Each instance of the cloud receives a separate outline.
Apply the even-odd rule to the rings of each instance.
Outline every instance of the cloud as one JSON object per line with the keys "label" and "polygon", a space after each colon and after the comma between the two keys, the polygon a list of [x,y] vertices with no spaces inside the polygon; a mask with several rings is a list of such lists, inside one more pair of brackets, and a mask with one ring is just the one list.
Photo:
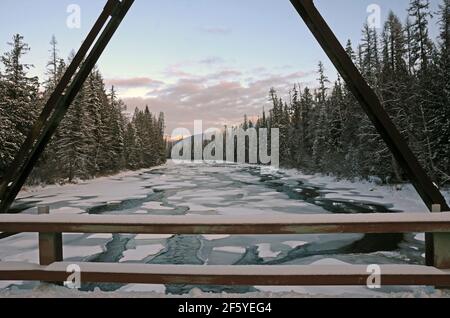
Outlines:
{"label": "cloud", "polygon": [[271,73],[249,81],[245,80],[247,75],[244,71],[230,68],[226,69],[203,76],[194,76],[181,78],[174,83],[164,85],[153,88],[148,91],[145,97],[128,97],[124,99],[131,112],[135,107],[144,108],[147,104],[152,112],[164,112],[167,120],[167,129],[166,133],[171,134],[174,129],[182,127],[192,131],[194,120],[204,120],[204,129],[211,128],[220,128],[226,125],[230,126],[241,122],[245,113],[251,117],[261,114],[263,107],[267,110],[271,108],[268,96],[269,90],[272,86],[282,95],[287,93],[292,88],[294,83],[306,82],[311,72]]}
{"label": "cloud", "polygon": [[233,31],[229,28],[225,27],[209,26],[204,26],[206,27],[202,27],[199,29],[203,32],[211,34],[224,35],[230,34]]}
{"label": "cloud", "polygon": [[210,74],[207,78],[210,80],[218,80],[230,78],[235,78],[240,76],[244,74],[240,71],[230,69],[226,69],[215,73]]}
{"label": "cloud", "polygon": [[185,78],[190,78],[195,77],[195,75],[189,72],[184,71],[183,69],[184,67],[192,65],[193,63],[189,61],[185,61],[187,62],[174,64],[168,66],[163,73],[165,77]]}
{"label": "cloud", "polygon": [[125,88],[154,87],[156,87],[164,84],[164,82],[152,79],[148,77],[136,77],[134,78],[116,78],[106,79],[105,82],[107,86],[113,86]]}
{"label": "cloud", "polygon": [[211,65],[215,65],[224,63],[226,61],[223,58],[219,57],[209,57],[199,61],[200,64]]}

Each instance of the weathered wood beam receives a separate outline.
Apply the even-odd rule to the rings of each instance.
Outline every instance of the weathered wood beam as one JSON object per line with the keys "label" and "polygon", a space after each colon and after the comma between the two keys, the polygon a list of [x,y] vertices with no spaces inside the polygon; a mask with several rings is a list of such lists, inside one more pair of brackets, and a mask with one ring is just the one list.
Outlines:
{"label": "weathered wood beam", "polygon": [[[308,266],[196,266],[174,265],[122,264],[98,263],[56,263],[46,267],[42,266],[23,263],[0,263],[0,280],[40,281],[44,280],[59,281],[66,281],[69,275],[68,268],[75,265],[81,269],[80,276],[82,282],[103,283],[144,284],[179,284],[222,285],[309,286],[334,286],[343,285],[354,286],[359,285],[366,286],[371,273],[365,265],[349,265],[327,266],[318,265]],[[381,286],[393,285],[397,286],[402,285],[410,286],[425,285],[432,286],[436,285],[445,286],[450,286],[450,271],[437,269],[432,267],[409,265],[380,265]]]}
{"label": "weathered wood beam", "polygon": [[0,215],[0,231],[9,232],[71,233],[111,233],[144,234],[281,234],[345,233],[414,233],[418,232],[439,233],[450,233],[450,213],[437,213],[433,214],[421,213],[388,213],[386,214],[359,214],[337,215],[326,214],[316,215],[301,215],[266,217],[262,216],[254,217],[192,216],[99,216],[80,215],[72,216],[44,215],[40,216],[26,215]]}
{"label": "weathered wood beam", "polygon": [[[39,232],[39,259],[41,265],[49,265],[53,263],[63,261],[63,241],[61,232]],[[38,215],[50,215],[50,208],[47,206],[38,207]]]}
{"label": "weathered wood beam", "polygon": [[[450,232],[445,233],[438,233],[430,234],[433,244],[433,248],[434,252],[433,259],[434,262],[433,265],[438,268],[446,269],[450,269]],[[433,213],[441,214],[441,206],[435,205],[433,208]]]}

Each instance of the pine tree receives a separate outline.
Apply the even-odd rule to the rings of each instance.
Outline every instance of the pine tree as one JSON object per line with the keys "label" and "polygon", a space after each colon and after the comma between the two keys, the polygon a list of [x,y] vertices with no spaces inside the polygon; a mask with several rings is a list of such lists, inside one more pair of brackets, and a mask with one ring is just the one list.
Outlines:
{"label": "pine tree", "polygon": [[365,77],[372,86],[376,89],[377,80],[377,76],[380,70],[379,48],[378,43],[378,36],[377,32],[375,28],[370,28],[366,22],[363,29],[363,36],[362,43],[360,47],[360,64],[361,70]]}
{"label": "pine tree", "polygon": [[[106,94],[104,81],[99,71],[95,68],[88,77],[75,99],[29,179],[28,182],[44,182],[73,181],[79,178],[86,179],[100,175],[114,173],[124,169],[138,169],[164,163],[166,159],[166,142],[164,137],[165,123],[163,112],[157,117],[150,113],[148,108],[143,112],[137,110],[132,122],[128,121],[122,112],[127,108],[118,97],[114,88]],[[43,93],[39,94],[38,79],[27,77],[27,72],[31,65],[24,64],[20,61],[30,49],[21,35],[15,35],[10,45],[12,49],[3,55],[0,60],[4,67],[4,71],[0,72],[0,178],[17,151],[35,120],[39,110],[50,96],[66,69],[65,61],[59,58],[56,38],[52,36],[50,53]],[[73,52],[68,60],[73,59]]]}
{"label": "pine tree", "polygon": [[429,23],[428,19],[432,17],[429,6],[430,6],[429,0],[411,0],[409,10],[408,8],[409,15],[413,21],[410,26],[411,30],[411,51],[412,65],[415,65],[417,61],[418,61],[422,70],[426,70],[430,59],[432,48],[432,43],[429,38],[428,23]]}
{"label": "pine tree", "polygon": [[448,79],[450,72],[450,0],[444,0],[440,6],[439,15],[439,22],[440,32],[438,44],[438,51],[434,53],[433,60],[432,69],[429,73],[431,78],[430,87],[426,95],[427,99],[433,101],[429,109],[428,120],[428,124],[430,131],[430,137],[432,146],[434,163],[433,167],[438,181],[443,184],[450,182],[450,82]]}
{"label": "pine tree", "polygon": [[433,72],[432,57],[434,53],[433,45],[429,37],[428,24],[431,16],[428,0],[411,0],[409,14],[412,21],[411,28],[412,35],[410,40],[412,41],[411,48],[415,72],[415,77],[411,89],[412,100],[414,105],[412,122],[415,127],[414,136],[416,140],[415,144],[413,148],[422,164],[428,171],[432,177],[436,177],[436,171],[434,163],[436,154],[433,146],[430,123],[432,120],[431,114],[434,107],[434,97],[431,93]]}
{"label": "pine tree", "polygon": [[6,110],[6,104],[4,103],[6,91],[6,86],[3,80],[2,74],[0,72],[0,180],[8,165],[14,158],[14,154],[19,150],[19,144],[15,140],[14,132],[15,130],[13,125],[9,118],[8,114]]}
{"label": "pine tree", "polygon": [[163,164],[166,162],[167,154],[166,150],[168,145],[167,144],[164,134],[166,126],[165,125],[165,116],[163,112],[160,112],[157,122],[157,132],[156,132],[158,140],[158,149],[157,147],[159,154],[158,162],[155,164],[159,165]]}
{"label": "pine tree", "polygon": [[325,74],[325,70],[322,62],[319,62],[318,71],[319,79],[318,77],[319,87],[316,92],[315,113],[316,111],[315,121],[313,149],[313,164],[319,169],[324,169],[326,165],[326,161],[325,157],[328,150],[327,143],[329,135],[329,115],[328,117],[329,106],[327,96],[327,92],[328,90],[327,85],[329,81]]}
{"label": "pine tree", "polygon": [[76,178],[88,178],[89,174],[88,170],[89,162],[89,156],[88,145],[86,142],[85,113],[84,104],[85,93],[82,89],[72,104],[68,112],[60,125],[60,133],[59,138],[56,142],[57,146],[57,155],[59,162],[59,167],[63,173],[62,177],[70,182],[71,182]]}
{"label": "pine tree", "polygon": [[46,75],[48,77],[44,85],[47,91],[51,93],[56,87],[61,76],[60,72],[60,67],[61,59],[59,58],[57,45],[58,43],[55,36],[53,35],[50,42],[50,48],[49,52],[50,54],[50,58],[47,64],[47,71]]}
{"label": "pine tree", "polygon": [[125,149],[124,153],[126,165],[127,169],[135,170],[139,169],[142,165],[142,155],[139,147],[138,138],[134,124],[130,122],[127,125],[125,133]]}
{"label": "pine tree", "polygon": [[12,49],[3,55],[0,59],[4,67],[4,73],[0,75],[1,83],[0,115],[2,118],[2,127],[4,130],[0,147],[1,158],[0,169],[6,167],[11,161],[22,144],[26,136],[29,132],[38,112],[38,92],[39,86],[37,78],[33,78],[27,77],[27,71],[33,66],[31,65],[22,63],[22,59],[30,50],[29,46],[25,43],[21,35],[16,34],[8,44]]}
{"label": "pine tree", "polygon": [[109,108],[110,108],[108,121],[107,126],[109,129],[108,137],[106,141],[109,146],[111,152],[112,158],[112,164],[111,168],[113,172],[117,172],[124,164],[124,135],[125,125],[122,113],[125,108],[122,102],[118,100],[114,86],[112,86],[109,96]]}

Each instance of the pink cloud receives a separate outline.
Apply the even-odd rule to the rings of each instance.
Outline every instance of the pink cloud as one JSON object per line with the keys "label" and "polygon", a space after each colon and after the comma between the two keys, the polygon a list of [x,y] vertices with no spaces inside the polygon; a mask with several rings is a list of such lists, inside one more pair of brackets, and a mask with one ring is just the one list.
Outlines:
{"label": "pink cloud", "polygon": [[268,97],[270,88],[274,87],[281,95],[287,94],[294,84],[307,81],[313,72],[294,72],[286,74],[273,73],[258,77],[254,80],[244,84],[240,79],[244,75],[242,71],[231,68],[204,76],[187,76],[180,79],[174,84],[163,85],[149,91],[148,97],[125,98],[125,101],[131,111],[136,107],[144,108],[147,104],[152,112],[165,112],[167,123],[167,129],[166,133],[171,134],[174,128],[184,127],[192,130],[194,120],[203,120],[204,128],[230,126],[241,122],[245,113],[251,118],[260,114],[264,107],[268,111],[271,107]]}
{"label": "pink cloud", "polygon": [[146,77],[136,77],[134,78],[118,78],[106,79],[105,81],[107,86],[113,86],[129,88],[144,87],[156,87],[164,84],[164,82],[156,80]]}
{"label": "pink cloud", "polygon": [[224,63],[226,61],[223,58],[219,57],[210,57],[203,59],[199,61],[200,64],[211,65],[215,65]]}

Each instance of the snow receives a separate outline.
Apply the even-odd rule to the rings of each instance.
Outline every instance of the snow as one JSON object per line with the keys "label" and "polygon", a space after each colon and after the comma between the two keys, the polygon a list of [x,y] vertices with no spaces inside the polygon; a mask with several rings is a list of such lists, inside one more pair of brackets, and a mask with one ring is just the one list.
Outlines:
{"label": "snow", "polygon": [[424,233],[420,233],[416,235],[415,238],[416,240],[420,241],[425,242],[425,235]]}
{"label": "snow", "polygon": [[[244,294],[222,293],[206,293],[196,288],[186,295],[168,295],[164,293],[163,286],[157,285],[129,285],[122,288],[117,292],[103,292],[99,290],[92,292],[82,292],[52,285],[42,284],[31,290],[21,290],[17,288],[8,289],[0,292],[0,298],[45,298],[49,299],[68,298],[194,298],[248,299],[261,298],[267,299],[274,298],[306,298],[351,297],[357,298],[366,297],[412,298],[450,298],[450,293],[444,290],[422,291],[421,290],[405,292],[393,292],[383,294],[367,290],[360,290],[356,291],[351,287],[343,287],[338,290],[342,291],[338,294],[335,289],[328,287],[319,287],[313,290],[309,286],[308,290],[299,288],[294,291],[290,288],[269,287],[266,291],[256,292]],[[146,291],[149,286],[154,290],[160,291]]]}
{"label": "snow", "polygon": [[225,239],[230,237],[230,235],[202,235],[203,238],[208,241],[212,241]]}
{"label": "snow", "polygon": [[111,216],[106,220],[104,216],[93,215],[89,216],[71,215],[64,216],[60,215],[48,215],[44,216],[40,215],[6,215],[2,217],[3,221],[8,222],[13,222],[21,224],[28,223],[33,223],[37,225],[69,224],[74,223],[80,225],[88,225],[94,227],[93,231],[104,231],[104,227],[111,225],[126,225],[130,226],[159,225],[175,225],[179,226],[184,225],[196,226],[223,225],[263,225],[267,224],[278,225],[283,225],[285,224],[318,227],[338,224],[341,225],[374,225],[385,224],[387,221],[393,225],[406,222],[416,223],[421,222],[449,222],[450,218],[450,212],[429,214],[421,213],[392,213],[388,214],[384,213],[358,214],[301,214],[297,215],[289,214],[279,214],[275,216],[260,216],[256,218],[247,215],[243,216],[202,216],[196,215],[188,217],[182,216],[144,216],[140,215],[128,216]]}
{"label": "snow", "polygon": [[282,243],[282,244],[286,245],[293,249],[297,248],[298,247],[303,246],[309,243],[301,241],[287,241]]}
{"label": "snow", "polygon": [[135,240],[162,240],[167,239],[172,237],[174,235],[169,235],[151,234],[140,234],[135,236]]}
{"label": "snow", "polygon": [[222,247],[216,247],[212,250],[219,252],[233,253],[240,254],[244,254],[246,251],[246,249],[242,247],[236,246],[224,246]]}
{"label": "snow", "polygon": [[[284,180],[296,178],[302,179],[308,185],[320,187],[326,187],[326,192],[331,191],[331,193],[327,193],[324,197],[329,199],[338,198],[344,198],[348,200],[362,201],[366,200],[369,194],[371,202],[386,204],[393,204],[393,209],[408,212],[428,212],[428,209],[421,199],[417,192],[411,184],[407,184],[401,185],[399,191],[397,185],[382,185],[364,180],[351,181],[347,180],[339,180],[331,176],[325,176],[320,174],[312,175],[304,175],[298,170],[291,169],[287,170],[281,170],[289,175]],[[448,202],[450,203],[450,189],[442,191]]]}
{"label": "snow", "polygon": [[89,239],[99,239],[110,240],[114,237],[113,236],[112,234],[92,234],[94,235],[90,235],[86,238]]}
{"label": "snow", "polygon": [[166,291],[166,287],[164,285],[146,284],[131,284],[125,286],[121,288],[117,291],[117,294],[122,294],[124,295],[132,293],[142,293],[144,292],[162,295],[164,295]]}
{"label": "snow", "polygon": [[123,258],[119,261],[122,262],[137,261],[141,261],[150,256],[156,255],[160,252],[165,249],[165,246],[160,244],[155,244],[151,245],[144,245],[135,247],[135,249],[130,249],[126,250],[123,254]]}
{"label": "snow", "polygon": [[171,210],[173,209],[169,207],[165,207],[160,204],[161,203],[155,202],[149,202],[142,205],[142,207],[146,209],[152,210]]}
{"label": "snow", "polygon": [[260,257],[265,258],[274,258],[278,257],[281,253],[282,252],[276,252],[272,251],[271,246],[271,244],[267,244],[266,243],[257,245],[258,247],[258,253]]}

